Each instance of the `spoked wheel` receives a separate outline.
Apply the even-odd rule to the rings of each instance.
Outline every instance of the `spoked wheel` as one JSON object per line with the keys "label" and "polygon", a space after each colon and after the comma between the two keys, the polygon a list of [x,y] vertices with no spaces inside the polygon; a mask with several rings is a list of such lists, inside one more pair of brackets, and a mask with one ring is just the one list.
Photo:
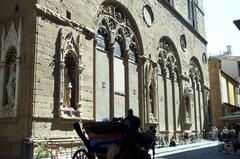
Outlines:
{"label": "spoked wheel", "polygon": [[86,150],[80,149],[81,150],[77,150],[74,154],[72,158],[73,159],[88,159],[88,154]]}

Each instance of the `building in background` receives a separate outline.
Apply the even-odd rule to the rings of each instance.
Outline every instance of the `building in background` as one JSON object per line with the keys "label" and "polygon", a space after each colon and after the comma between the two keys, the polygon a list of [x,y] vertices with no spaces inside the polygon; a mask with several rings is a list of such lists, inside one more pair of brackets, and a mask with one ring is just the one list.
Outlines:
{"label": "building in background", "polygon": [[210,89],[211,99],[211,114],[212,124],[217,126],[219,127],[223,127],[223,122],[219,118],[232,112],[234,112],[240,110],[240,97],[239,76],[239,72],[240,68],[238,64],[239,64],[239,57],[231,56],[222,56],[220,57],[210,57],[208,64],[209,64],[209,75],[210,85],[211,91]]}
{"label": "building in background", "polygon": [[142,129],[147,129],[153,125],[157,127],[158,138],[167,141],[176,134],[177,138],[185,131],[197,135],[201,134],[208,122],[207,116],[209,92],[208,67],[207,62],[203,4],[202,0],[189,0],[185,2],[174,0],[159,0],[143,1],[123,0],[109,1],[97,0],[93,1],[85,0],[78,1],[66,0],[43,0],[39,1],[25,0],[12,1],[2,0],[0,4],[0,120],[0,158],[19,158],[21,151],[21,141],[26,138],[30,139],[33,144],[33,155],[36,156],[39,152],[37,145],[45,142],[60,146],[70,153],[78,147],[80,141],[73,128],[73,122],[98,121],[103,118],[124,117],[129,108],[134,109],[134,114],[140,117]]}

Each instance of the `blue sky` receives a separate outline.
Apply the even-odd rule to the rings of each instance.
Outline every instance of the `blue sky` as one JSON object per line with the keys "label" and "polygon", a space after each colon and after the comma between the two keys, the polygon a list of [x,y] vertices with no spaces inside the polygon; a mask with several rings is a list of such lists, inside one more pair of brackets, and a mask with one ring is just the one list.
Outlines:
{"label": "blue sky", "polygon": [[205,19],[206,35],[206,39],[208,42],[207,48],[208,50],[208,55],[215,55],[220,54],[220,52],[226,51],[226,45],[231,45],[232,47],[232,51],[233,51],[232,55],[235,55],[240,56],[240,32],[235,25],[234,26],[233,20],[240,19],[240,0],[203,0],[204,6]]}

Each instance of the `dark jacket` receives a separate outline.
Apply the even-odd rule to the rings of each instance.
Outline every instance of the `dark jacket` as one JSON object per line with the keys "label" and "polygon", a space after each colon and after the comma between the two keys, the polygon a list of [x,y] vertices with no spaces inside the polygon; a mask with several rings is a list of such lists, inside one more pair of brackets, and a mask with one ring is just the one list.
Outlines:
{"label": "dark jacket", "polygon": [[125,119],[124,117],[123,123],[128,126],[131,132],[133,133],[137,133],[138,131],[139,126],[140,128],[140,119],[137,117],[133,115],[128,115]]}

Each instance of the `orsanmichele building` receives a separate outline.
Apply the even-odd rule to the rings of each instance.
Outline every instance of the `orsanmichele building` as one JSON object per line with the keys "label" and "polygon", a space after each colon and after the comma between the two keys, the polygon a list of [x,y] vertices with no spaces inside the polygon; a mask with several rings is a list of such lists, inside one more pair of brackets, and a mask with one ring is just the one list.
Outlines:
{"label": "orsanmichele building", "polygon": [[128,108],[134,109],[134,114],[140,117],[142,129],[148,129],[152,124],[156,126],[158,139],[168,141],[175,134],[177,138],[185,131],[199,136],[208,124],[208,107],[209,85],[207,61],[203,5],[203,0],[82,0],[0,0],[0,150],[0,158],[18,158],[29,152],[26,140],[33,143],[33,156],[38,155],[38,146],[42,143],[60,146],[69,153],[79,145],[80,140],[73,128],[73,122],[99,121],[104,118],[125,117]]}

